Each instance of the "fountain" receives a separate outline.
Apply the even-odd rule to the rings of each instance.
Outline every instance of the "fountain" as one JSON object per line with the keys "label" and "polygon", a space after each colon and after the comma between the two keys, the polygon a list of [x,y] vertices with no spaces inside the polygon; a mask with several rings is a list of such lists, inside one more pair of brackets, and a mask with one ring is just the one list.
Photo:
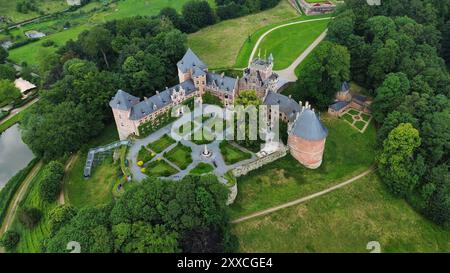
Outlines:
{"label": "fountain", "polygon": [[206,143],[204,146],[204,149],[201,154],[204,158],[210,158],[212,156],[212,152],[208,150]]}

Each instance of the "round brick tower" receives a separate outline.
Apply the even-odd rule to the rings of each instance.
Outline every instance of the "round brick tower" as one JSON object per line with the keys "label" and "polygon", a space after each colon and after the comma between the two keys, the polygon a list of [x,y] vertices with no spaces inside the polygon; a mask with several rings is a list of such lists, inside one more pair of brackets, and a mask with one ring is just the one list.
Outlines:
{"label": "round brick tower", "polygon": [[312,111],[307,103],[306,105],[299,114],[290,132],[288,140],[288,146],[289,146],[291,155],[307,168],[314,169],[318,168],[321,165],[325,146],[326,139],[328,132],[313,110]]}

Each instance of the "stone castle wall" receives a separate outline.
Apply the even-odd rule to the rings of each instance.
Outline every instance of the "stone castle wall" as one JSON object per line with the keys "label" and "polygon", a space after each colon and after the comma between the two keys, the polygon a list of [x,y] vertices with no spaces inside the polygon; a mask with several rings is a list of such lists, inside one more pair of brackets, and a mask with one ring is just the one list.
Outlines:
{"label": "stone castle wall", "polygon": [[240,176],[245,175],[251,171],[255,170],[265,165],[274,161],[287,155],[288,151],[288,147],[284,147],[280,149],[280,150],[268,155],[254,160],[238,167],[232,170],[232,172],[235,177],[239,177]]}
{"label": "stone castle wall", "polygon": [[316,141],[309,141],[293,135],[290,135],[288,139],[288,144],[290,148],[291,155],[307,168],[313,169],[317,168],[321,165],[326,141],[325,139]]}

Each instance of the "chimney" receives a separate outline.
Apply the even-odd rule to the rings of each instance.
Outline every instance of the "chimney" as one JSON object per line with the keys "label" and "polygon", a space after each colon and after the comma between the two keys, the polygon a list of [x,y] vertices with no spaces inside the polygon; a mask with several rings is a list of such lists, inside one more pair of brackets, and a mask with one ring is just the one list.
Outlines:
{"label": "chimney", "polygon": [[288,96],[290,100],[292,97],[291,95]]}
{"label": "chimney", "polygon": [[221,78],[224,78],[225,73],[223,71],[221,74]]}

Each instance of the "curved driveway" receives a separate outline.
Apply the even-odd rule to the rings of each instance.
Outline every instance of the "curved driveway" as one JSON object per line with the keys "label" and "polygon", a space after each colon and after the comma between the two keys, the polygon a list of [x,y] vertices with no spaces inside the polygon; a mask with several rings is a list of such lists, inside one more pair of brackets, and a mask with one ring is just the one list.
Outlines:
{"label": "curved driveway", "polygon": [[[277,73],[286,81],[290,82],[298,80],[295,74],[295,69],[312,51],[321,41],[325,38],[327,30],[326,30],[297,58],[288,68],[278,71],[274,71]],[[258,49],[261,43],[267,35],[276,30],[285,27],[293,25],[306,23],[315,21],[328,20],[334,17],[326,17],[324,18],[320,18],[293,22],[280,25],[270,29],[260,36],[255,45],[249,58],[248,65],[250,65],[255,56]]]}

